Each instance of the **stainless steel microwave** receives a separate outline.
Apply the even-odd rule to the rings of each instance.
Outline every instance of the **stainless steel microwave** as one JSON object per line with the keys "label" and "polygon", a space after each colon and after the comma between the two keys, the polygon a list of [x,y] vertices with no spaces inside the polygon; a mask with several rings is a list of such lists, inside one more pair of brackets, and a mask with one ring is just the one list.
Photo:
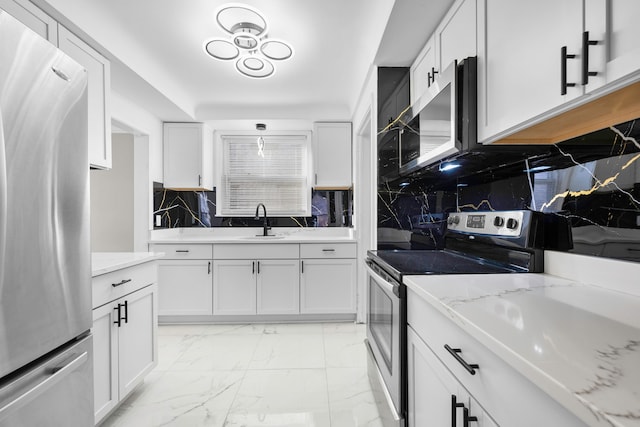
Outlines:
{"label": "stainless steel microwave", "polygon": [[442,71],[439,76],[428,88],[424,95],[415,102],[411,109],[410,118],[400,131],[399,151],[400,156],[399,169],[400,175],[405,175],[425,167],[437,163],[477,145],[477,57],[469,57],[459,62],[455,61]]}

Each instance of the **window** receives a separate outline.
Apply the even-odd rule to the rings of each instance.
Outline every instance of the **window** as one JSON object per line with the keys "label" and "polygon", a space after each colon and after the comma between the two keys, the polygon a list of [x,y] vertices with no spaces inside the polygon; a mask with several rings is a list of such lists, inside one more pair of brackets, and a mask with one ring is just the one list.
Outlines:
{"label": "window", "polygon": [[262,151],[259,150],[258,135],[221,135],[221,160],[218,164],[220,171],[217,192],[217,216],[254,216],[257,204],[262,202],[266,207],[269,216],[311,216],[311,161],[310,134],[299,134],[263,135],[264,145]]}

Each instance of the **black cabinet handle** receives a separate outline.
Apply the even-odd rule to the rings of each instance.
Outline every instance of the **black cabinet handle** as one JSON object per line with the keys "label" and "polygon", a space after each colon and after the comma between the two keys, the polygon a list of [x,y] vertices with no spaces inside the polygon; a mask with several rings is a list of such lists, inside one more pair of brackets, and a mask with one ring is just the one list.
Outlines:
{"label": "black cabinet handle", "polygon": [[208,263],[208,275],[211,274],[211,268],[212,264],[210,260]]}
{"label": "black cabinet handle", "polygon": [[175,250],[176,253],[189,253],[189,250],[187,249],[178,249],[180,250]]}
{"label": "black cabinet handle", "polygon": [[124,319],[123,319],[125,323],[128,323],[128,301],[125,300],[123,305],[124,307]]}
{"label": "black cabinet handle", "polygon": [[444,347],[471,375],[476,375],[476,369],[479,369],[479,365],[475,364],[470,364],[465,361],[460,355],[461,349],[457,348],[453,348],[446,344],[445,343]]}
{"label": "black cabinet handle", "polygon": [[202,184],[202,180],[201,175],[198,175],[198,186],[201,186]]}
{"label": "black cabinet handle", "polygon": [[463,406],[463,427],[469,427],[469,423],[472,422],[477,422],[478,420],[479,419],[475,416],[470,416],[469,413],[469,409]]}
{"label": "black cabinet handle", "polygon": [[599,73],[589,71],[589,46],[596,45],[598,44],[598,41],[590,40],[589,37],[589,32],[585,31],[583,34],[582,43],[582,85],[587,85],[590,76],[597,76]]}
{"label": "black cabinet handle", "polygon": [[123,279],[121,282],[117,283],[112,283],[112,287],[117,287],[123,285],[132,281],[132,279]]}
{"label": "black cabinet handle", "polygon": [[260,274],[260,261],[257,261],[257,274]]}
{"label": "black cabinet handle", "polygon": [[567,83],[567,59],[572,59],[576,58],[576,54],[567,54],[567,46],[563,46],[561,49],[561,95],[566,95],[568,87],[574,87],[577,85],[574,83]]}
{"label": "black cabinet handle", "polygon": [[322,252],[335,252],[335,249],[322,249]]}
{"label": "black cabinet handle", "polygon": [[301,261],[301,273],[304,273],[304,261]]}
{"label": "black cabinet handle", "polygon": [[114,307],[114,310],[117,310],[116,320],[113,323],[117,325],[119,327],[121,327],[121,304],[118,304],[117,307]]}
{"label": "black cabinet handle", "polygon": [[428,86],[429,88],[431,84],[435,82],[435,75],[438,74],[438,70],[437,72],[433,66],[430,73],[429,71],[428,74]]}
{"label": "black cabinet handle", "polygon": [[456,395],[451,395],[451,426],[453,427],[457,427],[457,409],[461,407],[465,408],[463,403],[461,403],[457,402],[457,398]]}
{"label": "black cabinet handle", "polygon": [[255,274],[255,261],[252,261],[252,274]]}

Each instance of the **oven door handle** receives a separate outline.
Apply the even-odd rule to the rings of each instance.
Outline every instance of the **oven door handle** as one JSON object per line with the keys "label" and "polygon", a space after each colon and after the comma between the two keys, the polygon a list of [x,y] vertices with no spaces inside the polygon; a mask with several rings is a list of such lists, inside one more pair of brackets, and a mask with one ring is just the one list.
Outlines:
{"label": "oven door handle", "polygon": [[386,273],[384,278],[378,271],[378,269],[373,262],[367,259],[365,262],[369,273],[383,289],[387,292],[392,292],[395,296],[399,298],[401,297],[400,290],[400,283],[388,275]]}

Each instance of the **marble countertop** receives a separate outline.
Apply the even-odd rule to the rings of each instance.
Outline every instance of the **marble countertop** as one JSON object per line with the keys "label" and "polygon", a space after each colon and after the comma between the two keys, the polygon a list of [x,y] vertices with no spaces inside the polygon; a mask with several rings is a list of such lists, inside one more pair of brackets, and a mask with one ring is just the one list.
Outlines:
{"label": "marble countertop", "polygon": [[352,243],[357,242],[352,228],[298,228],[282,227],[272,228],[269,232],[270,236],[262,237],[263,228],[249,227],[220,227],[216,228],[186,228],[159,230],[150,231],[149,243],[165,243],[169,244],[184,243],[235,243],[252,244],[275,243]]}
{"label": "marble countertop", "polygon": [[156,260],[161,258],[165,255],[163,253],[145,252],[93,252],[91,257],[92,263],[92,275],[93,277],[112,272],[121,269]]}
{"label": "marble countertop", "polygon": [[640,297],[545,274],[493,274],[484,275],[407,276],[403,279],[409,288],[496,354],[590,426],[640,426]]}

